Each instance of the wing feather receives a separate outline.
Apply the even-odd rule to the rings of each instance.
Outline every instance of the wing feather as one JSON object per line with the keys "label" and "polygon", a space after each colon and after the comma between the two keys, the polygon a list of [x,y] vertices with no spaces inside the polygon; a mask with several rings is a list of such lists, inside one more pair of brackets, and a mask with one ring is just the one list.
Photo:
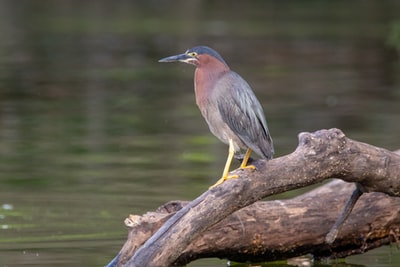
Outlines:
{"label": "wing feather", "polygon": [[268,129],[267,124],[262,107],[247,82],[236,73],[231,71],[225,74],[221,79],[218,85],[218,91],[222,94],[219,98],[218,108],[224,121],[230,128],[242,141],[246,145],[262,157],[270,159],[274,152],[272,140]]}

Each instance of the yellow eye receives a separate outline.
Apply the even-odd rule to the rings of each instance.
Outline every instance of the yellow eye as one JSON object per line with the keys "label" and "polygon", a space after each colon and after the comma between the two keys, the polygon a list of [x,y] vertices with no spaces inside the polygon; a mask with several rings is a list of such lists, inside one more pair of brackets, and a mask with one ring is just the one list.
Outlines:
{"label": "yellow eye", "polygon": [[188,55],[192,57],[197,57],[198,54],[195,52],[189,52]]}

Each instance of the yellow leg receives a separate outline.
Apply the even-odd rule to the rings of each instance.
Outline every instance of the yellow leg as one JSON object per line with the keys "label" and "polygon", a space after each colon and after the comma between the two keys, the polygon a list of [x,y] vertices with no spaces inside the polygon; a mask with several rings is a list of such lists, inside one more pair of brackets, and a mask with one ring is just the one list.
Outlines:
{"label": "yellow leg", "polygon": [[253,151],[249,148],[248,148],[243,159],[241,164],[240,167],[242,169],[250,168],[254,170],[255,168],[255,166],[253,165],[247,165],[249,159],[252,152]]}
{"label": "yellow leg", "polygon": [[209,188],[211,189],[223,183],[225,180],[233,178],[238,178],[238,175],[234,175],[228,176],[229,171],[231,163],[233,159],[235,151],[234,150],[233,142],[230,138],[229,143],[229,151],[228,156],[224,169],[221,179],[218,180],[216,184],[213,185]]}

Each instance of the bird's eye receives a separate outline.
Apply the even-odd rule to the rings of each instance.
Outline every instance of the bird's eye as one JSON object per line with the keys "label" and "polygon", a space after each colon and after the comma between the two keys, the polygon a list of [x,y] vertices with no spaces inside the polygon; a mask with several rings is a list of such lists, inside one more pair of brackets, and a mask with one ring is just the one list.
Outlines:
{"label": "bird's eye", "polygon": [[195,52],[189,52],[188,55],[192,57],[197,57],[198,54]]}

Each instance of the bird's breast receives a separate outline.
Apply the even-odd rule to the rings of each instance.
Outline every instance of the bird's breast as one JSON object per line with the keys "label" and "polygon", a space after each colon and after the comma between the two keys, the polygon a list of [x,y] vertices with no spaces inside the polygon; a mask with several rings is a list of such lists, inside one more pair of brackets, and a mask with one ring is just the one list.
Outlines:
{"label": "bird's breast", "polygon": [[230,139],[232,139],[235,147],[235,151],[239,151],[240,147],[244,146],[240,139],[234,134],[230,128],[223,119],[220,112],[219,107],[219,102],[223,96],[224,98],[222,87],[220,89],[220,80],[223,74],[219,77],[215,77],[216,73],[196,72],[195,79],[195,87],[196,103],[200,110],[202,115],[207,123],[212,134],[222,141],[224,143],[228,144]]}

